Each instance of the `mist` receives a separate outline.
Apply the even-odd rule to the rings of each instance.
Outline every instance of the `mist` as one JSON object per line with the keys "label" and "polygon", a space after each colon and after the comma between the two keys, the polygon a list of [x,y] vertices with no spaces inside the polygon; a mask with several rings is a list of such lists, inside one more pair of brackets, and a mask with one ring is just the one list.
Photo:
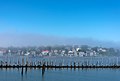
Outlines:
{"label": "mist", "polygon": [[70,39],[70,37],[66,37],[52,36],[45,35],[29,34],[0,34],[0,47],[7,47],[12,46],[16,47],[31,46],[46,46],[61,45],[85,45],[94,46],[109,47],[113,47],[117,48],[120,47],[120,44],[118,42],[108,41],[103,41],[95,39],[89,38],[75,38],[71,37]]}

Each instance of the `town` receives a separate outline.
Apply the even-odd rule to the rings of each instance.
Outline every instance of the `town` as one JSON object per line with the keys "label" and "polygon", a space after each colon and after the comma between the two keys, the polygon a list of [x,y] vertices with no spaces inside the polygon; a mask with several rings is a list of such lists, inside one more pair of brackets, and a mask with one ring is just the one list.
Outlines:
{"label": "town", "polygon": [[32,47],[14,47],[2,48],[1,46],[0,51],[0,56],[9,55],[22,55],[26,56],[30,55],[35,56],[68,56],[72,57],[70,56],[82,57],[97,56],[116,56],[120,55],[120,50],[118,49],[111,48],[95,47],[91,47],[87,45],[80,45],[82,46],[74,45],[75,46],[67,45],[66,46],[64,45],[59,46],[57,45],[55,46],[48,46]]}

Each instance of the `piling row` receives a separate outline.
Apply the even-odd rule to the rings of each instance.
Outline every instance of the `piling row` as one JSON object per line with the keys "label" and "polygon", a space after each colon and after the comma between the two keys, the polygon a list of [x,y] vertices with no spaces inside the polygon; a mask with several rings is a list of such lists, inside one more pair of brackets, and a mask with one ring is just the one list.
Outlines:
{"label": "piling row", "polygon": [[104,66],[94,65],[81,65],[83,66],[79,65],[81,66],[75,64],[73,65],[49,65],[45,64],[41,65],[29,65],[25,64],[27,65],[0,65],[0,68],[75,68],[73,69],[80,68],[120,68],[120,66],[116,65],[108,66],[108,65],[106,66],[102,65]]}
{"label": "piling row", "polygon": [[43,68],[41,69],[50,68],[72,68],[70,69],[75,68],[73,69],[80,68],[120,68],[120,61],[118,59],[113,62],[107,62],[110,64],[103,64],[104,62],[102,57],[102,60],[98,61],[97,61],[92,63],[91,64],[89,60],[86,61],[86,60],[83,62],[78,62],[72,61],[74,62],[69,62],[69,64],[64,64],[64,61],[60,62],[56,64],[56,61],[44,61],[46,60],[42,61],[44,60],[35,62],[30,62],[29,60],[29,63],[27,59],[26,62],[24,58],[22,58],[21,63],[19,59],[17,62],[18,63],[12,64],[10,63],[12,62],[8,63],[7,61],[3,62],[5,61],[0,61],[0,68]]}

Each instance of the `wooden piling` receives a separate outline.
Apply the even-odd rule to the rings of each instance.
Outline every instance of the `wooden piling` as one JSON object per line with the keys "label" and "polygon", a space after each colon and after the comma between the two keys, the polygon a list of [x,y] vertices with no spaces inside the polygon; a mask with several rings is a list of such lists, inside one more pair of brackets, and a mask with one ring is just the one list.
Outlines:
{"label": "wooden piling", "polygon": [[89,60],[85,58],[85,61],[83,58],[83,61],[75,61],[67,62],[69,63],[65,64],[64,60],[60,61],[57,65],[56,61],[52,60],[49,62],[45,60],[41,62],[42,61],[38,61],[32,62],[33,61],[29,62],[28,62],[27,58],[25,62],[24,58],[22,58],[22,62],[21,64],[19,58],[17,62],[14,62],[14,64],[10,62],[10,63],[6,61],[4,62],[5,61],[0,61],[0,68],[23,68],[21,69],[25,68],[27,71],[27,68],[42,68],[44,71],[44,68],[48,68],[46,69],[52,68],[50,69],[54,68],[58,68],[62,69],[63,68],[68,68],[66,69],[71,68],[71,69],[82,68],[120,68],[120,63],[119,58],[107,58],[109,59],[103,58],[98,58],[94,60],[92,57],[92,60],[89,61]]}

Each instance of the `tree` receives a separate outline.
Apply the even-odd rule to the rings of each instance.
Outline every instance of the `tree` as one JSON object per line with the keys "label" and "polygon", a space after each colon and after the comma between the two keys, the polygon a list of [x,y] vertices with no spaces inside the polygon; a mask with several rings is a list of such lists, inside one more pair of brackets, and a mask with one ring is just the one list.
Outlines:
{"label": "tree", "polygon": [[88,48],[90,47],[87,45],[82,45],[81,47],[81,51],[85,52],[89,50]]}

